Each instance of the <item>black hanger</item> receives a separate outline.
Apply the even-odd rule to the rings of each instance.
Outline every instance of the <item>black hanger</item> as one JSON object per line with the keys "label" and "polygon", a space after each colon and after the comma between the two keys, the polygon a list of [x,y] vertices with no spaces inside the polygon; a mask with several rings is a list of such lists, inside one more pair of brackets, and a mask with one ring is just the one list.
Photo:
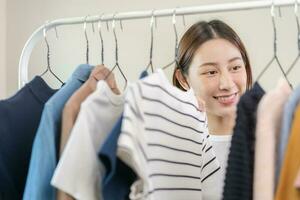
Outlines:
{"label": "black hanger", "polygon": [[299,25],[298,10],[298,4],[297,0],[295,0],[295,15],[297,26],[297,38],[298,50],[298,54],[297,56],[292,63],[292,64],[288,69],[286,72],[287,77],[288,75],[292,70],[297,63],[300,57],[300,29]]}
{"label": "black hanger", "polygon": [[257,78],[256,80],[257,82],[271,65],[274,62],[272,61],[276,61],[276,62],[280,70],[289,84],[290,85],[291,85],[288,79],[286,74],[285,73],[279,60],[277,54],[277,34],[275,21],[274,6],[274,0],[272,2],[271,9],[272,25],[273,25],[274,39],[273,46],[274,44],[274,53],[272,58],[260,73]]}
{"label": "black hanger", "polygon": [[[105,78],[105,81],[113,71],[117,67],[125,81],[125,83],[124,90],[127,86],[127,82],[128,82],[126,77],[121,68],[119,65],[118,58],[118,42],[115,29],[115,20],[116,12],[113,16],[112,26],[115,42],[115,59],[116,61],[114,67],[113,67]],[[121,27],[122,31],[123,29],[121,24],[123,23],[120,22]]]}
{"label": "black hanger", "polygon": [[[47,38],[47,33],[46,35],[47,29],[46,31],[48,22],[46,22],[44,26],[43,32],[44,40],[46,44],[47,48],[47,69],[40,75],[41,77],[47,73],[49,71],[63,86],[64,82],[52,71],[50,64],[50,49],[49,44]],[[57,37],[57,33],[56,31],[56,35]]]}

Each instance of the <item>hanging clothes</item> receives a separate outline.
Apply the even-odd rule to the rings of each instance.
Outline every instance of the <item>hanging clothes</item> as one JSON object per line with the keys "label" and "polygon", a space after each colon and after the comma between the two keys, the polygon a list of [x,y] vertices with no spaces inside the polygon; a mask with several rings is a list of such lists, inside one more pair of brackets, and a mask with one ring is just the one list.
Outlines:
{"label": "hanging clothes", "polygon": [[105,172],[102,179],[102,187],[99,193],[103,194],[103,200],[120,200],[129,199],[130,187],[136,179],[137,177],[135,172],[121,160],[117,156],[117,143],[119,136],[121,132],[121,128],[123,119],[123,116],[121,116],[109,135],[109,136],[103,145],[101,149],[99,157],[105,168]]}
{"label": "hanging clothes", "polygon": [[23,195],[29,164],[31,151],[33,142],[40,120],[44,105],[48,100],[56,91],[50,88],[44,80],[37,75],[33,80],[28,83],[13,96],[5,100],[0,100],[0,178],[0,200],[6,200],[21,199]]}
{"label": "hanging clothes", "polygon": [[[123,113],[115,125],[108,137],[99,151],[98,155],[100,160],[105,168],[105,173],[102,179],[102,188],[100,192],[103,193],[103,198],[106,200],[120,200],[129,199],[130,187],[136,179],[137,177],[135,172],[121,160],[117,156],[117,145],[119,137],[121,132],[121,128],[123,119]],[[140,78],[141,79],[149,75],[146,70],[141,73]]]}
{"label": "hanging clothes", "polygon": [[[100,80],[104,79],[107,73],[109,73],[109,69],[106,68],[102,65],[97,65],[92,71],[88,79],[70,98],[65,105],[63,110],[62,119],[62,127],[60,139],[60,146],[59,157],[61,157],[64,148],[66,144],[79,112],[81,103],[93,92],[96,90],[98,80]],[[58,200],[65,199],[63,200],[70,199],[74,199],[67,194],[61,191],[57,191],[57,198]]]}
{"label": "hanging clothes", "polygon": [[26,200],[38,200],[45,199],[54,200],[56,195],[54,188],[49,184],[57,163],[57,159],[56,159],[59,147],[59,141],[61,126],[61,118],[63,107],[69,98],[88,78],[93,67],[88,65],[79,65],[70,78],[60,90],[48,100],[43,111],[41,121],[35,138],[31,155],[30,165],[23,199]]}
{"label": "hanging clothes", "polygon": [[118,156],[137,173],[139,179],[134,186],[130,195],[130,199],[170,199],[174,200],[181,199],[202,199],[202,183],[213,176],[220,168],[208,138],[208,130],[206,124],[206,115],[198,110],[198,103],[196,98],[192,89],[187,92],[182,91],[170,84],[163,71],[159,68],[158,72],[139,81],[135,84],[130,85],[126,96],[126,100],[122,125],[122,131],[118,143]]}
{"label": "hanging clothes", "polygon": [[300,161],[299,157],[300,153],[300,136],[299,132],[300,128],[300,105],[298,105],[295,112],[295,116],[292,124],[291,131],[287,147],[284,158],[284,163],[283,161],[281,172],[280,170],[280,175],[275,197],[276,200],[288,199],[295,200],[299,200],[300,198],[300,191],[296,188],[295,188],[294,184],[300,165]]}
{"label": "hanging clothes", "polygon": [[288,142],[291,128],[294,117],[294,113],[300,101],[300,86],[298,86],[293,92],[284,106],[284,110],[281,125],[281,129],[278,141],[278,145],[277,152],[275,181],[276,187],[277,185],[281,168],[284,158],[284,156]]}
{"label": "hanging clothes", "polygon": [[99,149],[100,148],[120,116],[123,110],[124,102],[124,94],[118,95],[112,91],[105,81],[102,80],[97,83],[97,89],[81,104],[81,108],[76,122],[72,130],[71,135],[56,169],[52,179],[51,184],[57,188],[71,195],[76,199],[83,200],[87,199],[91,200],[102,199],[99,190],[101,187],[101,178],[104,173],[104,166],[99,162],[97,154]]}
{"label": "hanging clothes", "polygon": [[75,92],[74,93],[66,103],[63,110],[62,119],[62,127],[60,143],[60,157],[66,144],[79,112],[81,104],[88,96],[96,90],[98,80],[101,80],[105,78],[105,76],[109,71],[108,69],[103,66],[96,66],[92,71],[87,81]]}
{"label": "hanging clothes", "polygon": [[248,200],[252,200],[253,184],[254,156],[255,136],[256,116],[256,112],[258,104],[265,92],[256,81],[253,88],[248,91],[241,97],[237,107],[237,113],[236,122],[232,139],[228,161],[228,165],[225,178],[225,182],[223,196],[223,200],[241,200],[239,199]]}
{"label": "hanging clothes", "polygon": [[275,169],[276,147],[276,142],[279,136],[280,132],[283,109],[284,105],[292,92],[292,90],[286,80],[280,80],[277,85],[274,89],[266,93],[260,102],[259,101],[257,115],[255,150],[254,175],[254,183],[253,196],[254,200],[274,200],[275,176]]}

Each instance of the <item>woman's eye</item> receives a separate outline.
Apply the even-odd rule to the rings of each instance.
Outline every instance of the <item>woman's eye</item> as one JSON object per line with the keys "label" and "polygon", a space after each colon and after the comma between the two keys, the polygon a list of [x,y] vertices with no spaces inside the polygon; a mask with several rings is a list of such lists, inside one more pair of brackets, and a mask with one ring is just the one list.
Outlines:
{"label": "woman's eye", "polygon": [[218,72],[213,70],[212,71],[208,71],[203,74],[210,75],[214,75]]}
{"label": "woman's eye", "polygon": [[235,66],[231,68],[233,69],[231,70],[236,71],[238,70],[242,67],[240,66]]}

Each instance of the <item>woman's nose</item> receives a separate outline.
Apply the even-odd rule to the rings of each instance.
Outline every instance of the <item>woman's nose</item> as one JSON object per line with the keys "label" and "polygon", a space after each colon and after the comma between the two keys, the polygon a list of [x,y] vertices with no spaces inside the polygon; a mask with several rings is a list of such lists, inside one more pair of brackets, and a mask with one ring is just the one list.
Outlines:
{"label": "woman's nose", "polygon": [[219,89],[222,90],[229,90],[234,87],[234,83],[232,78],[230,74],[226,72],[227,73],[222,73],[220,77],[219,85]]}

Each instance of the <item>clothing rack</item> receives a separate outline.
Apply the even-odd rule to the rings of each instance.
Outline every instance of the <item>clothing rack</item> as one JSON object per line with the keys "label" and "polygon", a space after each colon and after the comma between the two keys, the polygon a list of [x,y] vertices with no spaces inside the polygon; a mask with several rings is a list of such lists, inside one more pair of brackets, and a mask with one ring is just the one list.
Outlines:
{"label": "clothing rack", "polygon": [[28,67],[30,56],[34,47],[43,37],[43,30],[47,31],[56,27],[65,25],[69,25],[89,23],[93,23],[101,21],[104,22],[115,20],[127,20],[149,18],[152,16],[159,17],[163,17],[172,16],[176,10],[176,16],[184,15],[188,15],[209,13],[220,12],[237,11],[246,10],[261,9],[271,7],[272,5],[281,7],[286,6],[291,6],[296,4],[300,0],[258,0],[256,1],[251,1],[232,3],[216,4],[195,6],[191,7],[184,7],[167,9],[155,10],[138,11],[117,13],[101,15],[96,16],[68,18],[55,20],[48,23],[47,22],[47,26],[43,25],[38,28],[34,32],[27,41],[22,51],[19,63],[19,88],[23,87],[28,81]]}

